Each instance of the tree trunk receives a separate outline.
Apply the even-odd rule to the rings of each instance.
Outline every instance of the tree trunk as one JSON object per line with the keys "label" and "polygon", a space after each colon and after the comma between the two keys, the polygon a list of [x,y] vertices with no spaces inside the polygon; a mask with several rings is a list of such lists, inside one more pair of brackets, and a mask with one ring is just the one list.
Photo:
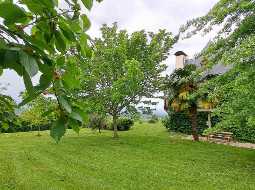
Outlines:
{"label": "tree trunk", "polygon": [[199,141],[199,138],[197,130],[197,108],[198,107],[194,106],[190,108],[190,115],[192,128],[192,132],[193,140],[195,141]]}
{"label": "tree trunk", "polygon": [[37,136],[41,136],[40,132],[41,130],[40,129],[40,125],[38,125],[38,131]]}
{"label": "tree trunk", "polygon": [[113,128],[114,132],[113,135],[114,138],[118,138],[118,134],[117,123],[117,119],[118,119],[117,115],[113,115]]}

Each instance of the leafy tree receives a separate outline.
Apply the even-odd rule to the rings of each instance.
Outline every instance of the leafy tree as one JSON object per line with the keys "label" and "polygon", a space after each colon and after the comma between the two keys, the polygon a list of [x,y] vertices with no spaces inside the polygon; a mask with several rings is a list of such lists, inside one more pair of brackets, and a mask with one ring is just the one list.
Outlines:
{"label": "leafy tree", "polygon": [[19,116],[19,117],[23,123],[26,123],[33,126],[37,126],[38,130],[38,136],[40,136],[40,128],[42,125],[46,125],[53,124],[51,123],[57,119],[59,115],[59,110],[56,101],[49,97],[46,97],[42,95],[40,95],[26,105],[25,111],[22,112]]}
{"label": "leafy tree", "polygon": [[168,96],[168,105],[176,112],[186,112],[190,118],[192,128],[192,132],[193,138],[196,141],[200,140],[197,131],[197,115],[198,101],[198,97],[194,95],[198,88],[198,83],[194,74],[196,70],[196,66],[194,65],[187,65],[182,69],[178,69],[176,70],[166,79],[164,89],[165,87],[165,91]]}
{"label": "leafy tree", "polygon": [[118,31],[116,22],[112,27],[105,25],[101,28],[102,38],[96,38],[93,42],[93,55],[88,61],[88,66],[84,68],[85,76],[83,79],[83,91],[78,93],[79,97],[86,100],[89,99],[96,103],[100,104],[104,111],[113,117],[114,133],[114,137],[117,137],[117,127],[116,122],[121,112],[122,111],[129,108],[133,104],[138,103],[143,96],[150,97],[159,89],[159,83],[161,79],[161,73],[166,67],[160,63],[167,58],[168,52],[174,42],[172,35],[164,30],[161,30],[155,34],[151,32],[149,33],[142,31],[135,32],[130,35],[124,30]]}
{"label": "leafy tree", "polygon": [[[4,20],[0,24],[0,74],[3,69],[12,69],[16,71],[18,75],[22,76],[27,91],[29,95],[20,105],[23,105],[30,101],[50,87],[52,88],[59,104],[61,112],[59,120],[53,126],[51,132],[51,136],[58,142],[65,132],[65,129],[70,121],[72,124],[83,121],[78,107],[74,107],[65,93],[70,89],[76,88],[79,84],[79,77],[76,72],[79,63],[76,57],[81,57],[86,58],[91,55],[91,51],[88,45],[89,36],[85,34],[90,26],[90,22],[88,18],[85,14],[80,14],[82,4],[77,0],[68,0],[62,1],[66,8],[63,8],[58,5],[59,0],[42,0],[38,1],[30,0],[13,1],[7,0],[0,0],[0,18]],[[34,87],[31,78],[40,72],[41,74],[39,84]],[[83,5],[88,9],[91,9],[94,0],[82,0]]]}
{"label": "leafy tree", "polygon": [[[255,101],[254,85],[255,67],[255,61],[254,57],[255,47],[255,37],[254,33],[255,29],[255,2],[252,0],[220,0],[211,10],[207,15],[190,21],[181,29],[181,33],[186,33],[190,36],[202,30],[205,32],[209,32],[213,26],[223,24],[222,29],[214,40],[201,52],[201,56],[207,60],[207,67],[211,67],[211,66],[219,63],[232,66],[231,70],[223,75],[217,77],[210,80],[200,88],[201,93],[209,92],[208,96],[213,102],[218,103],[213,113],[221,118],[221,122],[218,123],[218,127],[225,129],[232,130],[241,126],[251,132],[255,130],[255,117],[254,113]],[[192,28],[195,28],[191,32],[187,32]]]}
{"label": "leafy tree", "polygon": [[19,123],[17,119],[17,115],[15,113],[15,109],[17,106],[13,99],[10,97],[6,95],[0,94],[0,132],[3,131],[7,131],[9,128],[10,127],[18,125]]}
{"label": "leafy tree", "polygon": [[15,108],[17,108],[17,106],[14,100],[9,96],[3,94],[7,89],[8,84],[3,85],[3,84],[0,83],[0,132],[4,131],[4,132],[8,130],[11,127],[20,125],[19,124],[19,120],[18,122],[17,116],[15,112]]}
{"label": "leafy tree", "polygon": [[107,126],[106,122],[106,118],[105,116],[93,113],[93,114],[90,115],[89,119],[88,128],[89,128],[93,129],[91,130],[98,129],[99,133],[101,133],[101,129],[105,129]]}

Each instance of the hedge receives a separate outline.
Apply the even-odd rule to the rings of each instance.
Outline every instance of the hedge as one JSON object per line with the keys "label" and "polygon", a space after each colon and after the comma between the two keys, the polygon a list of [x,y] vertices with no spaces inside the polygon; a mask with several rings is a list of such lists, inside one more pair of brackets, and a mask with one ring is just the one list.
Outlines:
{"label": "hedge", "polygon": [[[8,133],[23,132],[34,131],[38,131],[38,126],[34,126],[26,124],[22,123],[24,124],[18,125],[9,125],[8,129],[4,129],[4,128],[0,126],[0,133]],[[47,124],[45,125],[41,125],[40,128],[41,131],[48,130],[50,130],[51,124]]]}
{"label": "hedge", "polygon": [[[163,120],[163,124],[166,128],[170,130],[170,131],[183,133],[186,134],[191,134],[192,132],[191,123],[190,119],[186,113],[184,112],[169,112],[167,117],[164,119]],[[198,129],[198,134],[203,134],[203,131],[208,128],[207,124],[208,118],[208,113],[204,112],[198,112],[197,118],[198,120],[198,124],[197,131]],[[213,126],[217,123],[218,119],[214,117],[212,119],[212,124]]]}
{"label": "hedge", "polygon": [[[200,135],[205,134],[222,131],[231,132],[233,133],[233,138],[238,141],[251,142],[255,143],[255,126],[249,126],[244,122],[240,123],[224,124],[221,128],[221,123],[219,118],[217,117],[212,117],[212,128],[208,129],[207,123],[208,117],[208,113],[204,112],[199,112],[198,115],[198,132]],[[178,132],[186,134],[191,134],[192,129],[190,120],[186,113],[182,112],[169,112],[167,117],[163,120],[163,124],[169,131]]]}

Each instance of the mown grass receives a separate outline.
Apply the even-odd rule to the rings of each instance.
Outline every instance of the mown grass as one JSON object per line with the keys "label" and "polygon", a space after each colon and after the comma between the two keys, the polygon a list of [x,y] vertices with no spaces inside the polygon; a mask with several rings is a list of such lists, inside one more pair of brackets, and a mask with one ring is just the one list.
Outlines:
{"label": "mown grass", "polygon": [[144,124],[136,124],[132,130],[120,133],[120,138],[117,140],[112,139],[112,135],[111,131],[103,131],[102,135],[97,132],[86,129],[82,130],[79,136],[70,131],[57,146],[45,131],[41,137],[37,137],[35,133],[0,134],[0,190],[14,189],[23,190],[91,190],[98,189],[117,190],[128,189],[133,190],[158,189],[156,190],[179,189],[196,190],[213,189],[244,190],[255,189],[255,151],[202,142],[194,142],[186,140],[182,140],[176,136],[172,136],[159,124]]}

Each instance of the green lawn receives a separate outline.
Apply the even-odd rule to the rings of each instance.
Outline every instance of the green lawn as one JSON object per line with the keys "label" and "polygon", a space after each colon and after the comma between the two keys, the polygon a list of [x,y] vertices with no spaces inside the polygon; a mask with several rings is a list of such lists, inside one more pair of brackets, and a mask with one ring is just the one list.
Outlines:
{"label": "green lawn", "polygon": [[101,134],[90,130],[83,130],[79,136],[70,131],[57,146],[49,136],[48,132],[44,132],[42,137],[38,137],[33,133],[0,134],[0,190],[10,189],[29,190],[87,190],[99,189],[116,190],[126,189],[135,190],[143,190],[147,189],[164,190],[170,189],[205,190],[213,189],[244,190],[255,189],[255,151],[202,142],[194,142],[186,140],[182,140],[176,136],[172,136],[159,124],[136,124],[133,129],[127,132],[121,132],[118,140],[111,139],[112,134],[111,131],[105,131]]}

